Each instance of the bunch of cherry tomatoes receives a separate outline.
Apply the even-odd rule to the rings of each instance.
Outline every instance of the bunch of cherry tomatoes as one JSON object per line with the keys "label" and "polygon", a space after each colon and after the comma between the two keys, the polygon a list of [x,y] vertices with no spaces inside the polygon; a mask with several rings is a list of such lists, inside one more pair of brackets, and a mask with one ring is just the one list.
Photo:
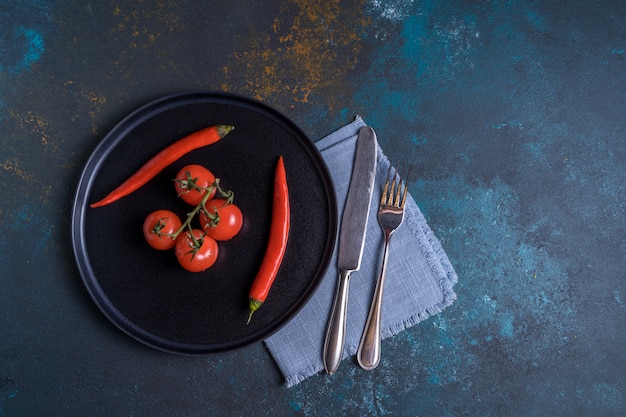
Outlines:
{"label": "bunch of cherry tomatoes", "polygon": [[[217,261],[219,250],[218,242],[230,240],[238,234],[243,224],[243,216],[241,210],[233,203],[234,195],[232,191],[222,189],[219,184],[220,180],[214,176],[212,172],[200,165],[192,164],[184,167],[179,171],[174,180],[175,189],[181,199],[194,208],[187,216],[184,223],[177,214],[169,210],[157,210],[149,214],[144,221],[143,228],[144,237],[151,247],[158,250],[168,250],[173,249],[180,265],[189,272],[201,272],[211,267]],[[197,216],[199,220],[195,225],[191,223]]]}

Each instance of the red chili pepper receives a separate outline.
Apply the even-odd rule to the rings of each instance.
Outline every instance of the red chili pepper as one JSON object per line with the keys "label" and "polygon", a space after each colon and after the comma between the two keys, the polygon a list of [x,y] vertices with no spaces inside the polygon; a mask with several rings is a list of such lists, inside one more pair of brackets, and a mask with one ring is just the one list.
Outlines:
{"label": "red chili pepper", "polygon": [[229,125],[216,125],[200,130],[182,138],[168,146],[153,157],[136,172],[124,182],[101,200],[89,206],[93,208],[104,206],[114,202],[138,189],[169,165],[191,151],[214,143],[218,141],[235,128]]}
{"label": "red chili pepper", "polygon": [[264,303],[281,265],[285,252],[287,244],[290,226],[290,209],[288,188],[283,158],[281,155],[276,168],[274,184],[272,219],[268,244],[264,258],[249,293],[249,311],[248,324],[254,312]]}

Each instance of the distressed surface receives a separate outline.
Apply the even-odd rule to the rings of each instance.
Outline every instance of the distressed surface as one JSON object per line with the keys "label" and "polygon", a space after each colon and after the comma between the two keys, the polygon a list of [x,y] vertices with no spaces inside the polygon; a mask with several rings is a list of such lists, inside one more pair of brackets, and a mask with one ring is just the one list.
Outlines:
{"label": "distressed surface", "polygon": [[[67,3],[31,0],[1,3],[0,16],[0,227],[5,232],[0,246],[0,416],[51,415],[291,415],[298,416],[354,415],[453,416],[521,415],[622,416],[626,407],[625,346],[626,184],[626,10],[620,1],[543,2],[406,0],[231,2],[226,6],[187,1]],[[223,354],[201,358],[175,357],[150,350],[125,337],[102,317],[81,285],[69,244],[69,207],[78,176],[89,153],[107,131],[135,107],[168,93],[200,89],[223,90],[258,98],[286,113],[316,140],[359,114],[376,129],[382,147],[392,159],[410,159],[420,170],[410,188],[459,274],[458,301],[442,314],[383,342],[383,361],[377,370],[366,373],[347,360],[333,377],[317,375],[291,389],[282,388],[280,374],[262,344]]]}

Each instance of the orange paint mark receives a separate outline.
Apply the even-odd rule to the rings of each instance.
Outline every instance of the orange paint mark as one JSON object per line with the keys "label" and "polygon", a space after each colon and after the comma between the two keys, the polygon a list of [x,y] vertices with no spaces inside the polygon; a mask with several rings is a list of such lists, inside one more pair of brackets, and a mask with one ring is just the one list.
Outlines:
{"label": "orange paint mark", "polygon": [[3,162],[0,162],[0,168],[11,173],[12,174],[17,176],[25,181],[32,182],[34,177],[30,174],[21,169],[19,162],[16,158],[11,158],[13,159],[8,159]]}
{"label": "orange paint mark", "polygon": [[51,134],[49,132],[49,126],[47,121],[43,116],[32,111],[28,111],[24,114],[14,112],[11,112],[11,117],[17,121],[21,129],[38,136],[42,146],[50,146],[54,149],[58,149],[58,144]]}
{"label": "orange paint mark", "polygon": [[[155,45],[159,40],[165,38],[173,31],[184,29],[179,16],[180,5],[176,1],[168,0],[156,2],[147,6],[144,1],[140,1],[122,6],[118,5],[114,7],[112,13],[117,20],[110,30],[113,36],[119,35],[121,44],[118,50],[120,55],[112,61],[120,71],[124,79],[132,79],[131,68],[136,61],[138,51],[154,51]],[[174,66],[170,60],[167,66],[158,66],[153,69],[158,72]]]}
{"label": "orange paint mark", "polygon": [[338,85],[348,82],[349,72],[355,69],[362,46],[359,35],[372,23],[368,17],[358,12],[366,7],[357,7],[345,12],[340,6],[340,0],[292,0],[299,8],[296,15],[289,20],[282,18],[275,18],[267,33],[257,33],[246,39],[246,49],[232,54],[232,61],[224,69],[225,82],[221,86],[225,91],[237,91],[261,100],[285,98],[297,103],[307,103],[313,96],[327,98],[329,108],[342,100],[337,100],[336,93]]}

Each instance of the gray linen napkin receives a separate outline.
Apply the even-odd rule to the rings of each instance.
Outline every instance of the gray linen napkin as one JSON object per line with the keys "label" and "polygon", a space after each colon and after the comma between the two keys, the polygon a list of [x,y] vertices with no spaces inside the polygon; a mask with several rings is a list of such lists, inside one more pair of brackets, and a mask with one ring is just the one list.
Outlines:
{"label": "gray linen napkin", "polygon": [[[383,300],[382,333],[385,339],[441,311],[452,304],[456,298],[453,287],[457,280],[457,276],[444,251],[428,225],[413,198],[409,195],[406,204],[404,222],[395,233],[391,242]],[[337,283],[337,247],[329,267],[317,291],[294,319],[264,342],[285,377],[287,387],[291,387],[312,375],[323,370],[322,356],[326,327]],[[377,171],[366,235],[366,242],[360,270],[351,274],[344,358],[355,354],[363,331],[380,267],[384,242],[382,232],[377,222],[376,214],[390,161],[378,147]],[[344,207],[351,175],[357,135],[360,128],[367,124],[358,116],[354,121],[315,143],[327,164],[335,185],[340,219]]]}

